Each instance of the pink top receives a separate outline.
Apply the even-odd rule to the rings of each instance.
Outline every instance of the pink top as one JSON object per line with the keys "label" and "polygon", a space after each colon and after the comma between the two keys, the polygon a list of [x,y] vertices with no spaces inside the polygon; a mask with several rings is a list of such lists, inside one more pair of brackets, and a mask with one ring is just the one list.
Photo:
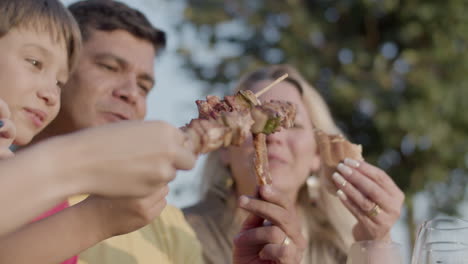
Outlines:
{"label": "pink top", "polygon": [[[34,222],[42,219],[53,215],[69,207],[68,201],[66,201],[59,204],[58,205],[42,214],[38,217],[31,222]],[[61,263],[62,264],[77,264],[78,260],[78,256],[75,256]]]}

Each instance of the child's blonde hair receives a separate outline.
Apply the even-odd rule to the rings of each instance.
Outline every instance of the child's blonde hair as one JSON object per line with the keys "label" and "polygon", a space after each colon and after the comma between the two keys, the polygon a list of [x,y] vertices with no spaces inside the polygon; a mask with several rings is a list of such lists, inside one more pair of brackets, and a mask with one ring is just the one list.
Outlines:
{"label": "child's blonde hair", "polygon": [[76,64],[81,47],[81,35],[80,30],[75,20],[69,11],[63,5],[59,0],[0,0],[0,38],[4,36],[12,29],[34,29],[41,33],[45,32],[49,33],[53,41],[64,43],[67,51],[69,72],[71,72]]}

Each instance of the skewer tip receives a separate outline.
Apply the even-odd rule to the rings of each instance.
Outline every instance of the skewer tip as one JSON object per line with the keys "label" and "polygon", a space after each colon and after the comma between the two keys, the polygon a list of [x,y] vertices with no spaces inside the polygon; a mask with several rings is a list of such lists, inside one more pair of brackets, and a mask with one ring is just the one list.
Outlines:
{"label": "skewer tip", "polygon": [[266,92],[274,86],[285,79],[289,76],[286,72],[285,74],[284,74],[275,80],[270,84],[258,92],[254,94],[257,98]]}

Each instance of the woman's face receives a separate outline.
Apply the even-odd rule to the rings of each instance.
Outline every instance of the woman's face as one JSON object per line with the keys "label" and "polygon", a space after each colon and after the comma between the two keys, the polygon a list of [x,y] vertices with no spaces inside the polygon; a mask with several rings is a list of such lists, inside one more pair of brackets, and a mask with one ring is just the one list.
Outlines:
{"label": "woman's face", "polygon": [[[320,166],[320,160],[316,143],[314,138],[313,129],[308,113],[302,101],[298,88],[292,84],[287,82],[282,82],[260,97],[261,101],[278,100],[288,101],[296,105],[297,109],[297,114],[294,127],[267,136],[267,141],[269,168],[273,183],[276,188],[295,197],[300,187],[311,173],[317,171]],[[224,163],[230,166],[236,185],[238,194],[253,194],[256,186],[256,180],[253,163],[254,157],[254,152],[251,136],[241,147],[230,147],[222,151],[221,156]],[[252,90],[256,92],[271,83],[271,81],[259,81],[254,86]]]}

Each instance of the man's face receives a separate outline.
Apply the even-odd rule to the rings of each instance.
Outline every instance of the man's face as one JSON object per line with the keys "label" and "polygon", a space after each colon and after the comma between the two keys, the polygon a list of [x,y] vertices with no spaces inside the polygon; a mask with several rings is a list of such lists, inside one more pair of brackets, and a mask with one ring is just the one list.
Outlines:
{"label": "man's face", "polygon": [[90,127],[123,120],[140,120],[144,118],[146,113],[146,98],[154,83],[154,66],[155,50],[150,42],[137,38],[122,29],[109,32],[96,30],[91,33],[90,37],[84,44],[83,50],[77,67],[62,92],[62,109],[57,119],[61,122],[70,122],[75,129]]}

